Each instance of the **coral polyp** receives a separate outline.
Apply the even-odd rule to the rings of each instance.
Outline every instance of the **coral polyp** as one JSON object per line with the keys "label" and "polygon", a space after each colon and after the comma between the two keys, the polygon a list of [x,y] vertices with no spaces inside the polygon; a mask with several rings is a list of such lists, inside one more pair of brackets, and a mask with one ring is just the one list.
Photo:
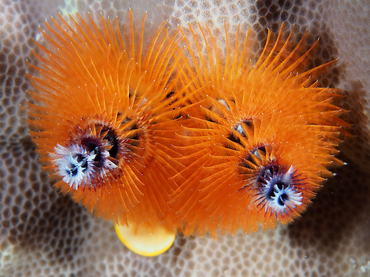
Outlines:
{"label": "coral polyp", "polygon": [[253,63],[250,58],[251,41],[247,33],[244,44],[239,41],[239,29],[233,48],[225,26],[227,50],[218,49],[216,41],[208,29],[200,26],[197,31],[201,34],[201,39],[196,35],[196,31],[189,25],[190,35],[185,38],[188,48],[188,57],[184,56],[194,66],[188,66],[181,76],[184,84],[194,80],[189,87],[189,91],[197,91],[198,102],[188,107],[191,120],[184,127],[187,131],[186,139],[193,142],[187,146],[178,147],[183,154],[182,160],[188,155],[194,158],[193,162],[180,173],[188,179],[173,193],[175,214],[180,217],[183,230],[186,235],[197,233],[202,234],[209,232],[214,235],[220,230],[234,233],[239,227],[246,231],[257,230],[261,224],[264,229],[275,227],[277,222],[285,224],[291,222],[304,212],[324,180],[332,174],[328,167],[343,164],[333,156],[339,151],[335,148],[341,140],[342,127],[349,125],[339,118],[343,110],[333,104],[333,98],[338,96],[338,90],[319,87],[315,76],[319,76],[332,62],[311,69],[307,69],[310,56],[317,42],[307,51],[303,44],[305,36],[293,47],[291,40],[292,33],[284,40],[282,26],[275,42],[269,30],[266,45],[257,61]]}
{"label": "coral polyp", "polygon": [[151,35],[144,34],[144,17],[140,34],[134,32],[133,14],[130,10],[130,27],[121,32],[118,19],[113,22],[102,18],[95,22],[91,17],[85,22],[80,15],[66,19],[61,16],[56,20],[52,18],[52,24],[46,23],[46,31],[41,30],[46,44],[42,45],[37,43],[42,53],[36,56],[42,63],[41,67],[34,66],[39,72],[40,77],[30,76],[35,88],[31,93],[35,103],[29,103],[31,133],[45,167],[57,178],[55,186],[65,193],[70,193],[74,200],[81,203],[91,212],[123,225],[130,223],[151,225],[162,224],[169,211],[169,196],[177,187],[177,183],[170,177],[183,168],[182,164],[171,160],[171,156],[176,154],[166,143],[173,136],[167,131],[168,125],[181,120],[178,109],[186,99],[178,96],[183,93],[177,82],[180,69],[178,44],[181,39],[180,35],[168,36],[164,24],[158,32]]}

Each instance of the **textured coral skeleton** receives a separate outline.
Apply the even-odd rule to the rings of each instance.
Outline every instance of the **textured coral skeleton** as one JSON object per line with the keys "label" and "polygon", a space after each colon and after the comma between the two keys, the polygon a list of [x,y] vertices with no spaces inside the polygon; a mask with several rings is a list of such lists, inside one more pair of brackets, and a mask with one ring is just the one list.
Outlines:
{"label": "textured coral skeleton", "polygon": [[[143,275],[190,276],[195,272],[200,276],[238,276],[242,275],[279,276],[309,275],[316,276],[366,276],[370,247],[368,215],[370,210],[367,200],[370,194],[368,168],[369,142],[368,117],[369,83],[367,67],[369,60],[369,31],[368,1],[230,1],[203,1],[201,5],[194,1],[167,1],[162,6],[156,1],[137,1],[130,3],[119,1],[74,1],[69,3],[55,1],[48,5],[39,1],[4,1],[0,4],[2,16],[0,21],[1,49],[0,59],[2,76],[0,123],[1,142],[0,179],[1,193],[0,276],[72,276],[111,276],[122,274],[134,277],[137,272]],[[34,47],[31,37],[38,38],[38,25],[51,15],[56,17],[58,10],[83,13],[89,10],[94,18],[98,18],[100,12],[113,18],[117,15],[123,20],[127,17],[128,4],[140,18],[140,6],[154,12],[148,15],[147,25],[157,31],[159,26],[154,23],[169,18],[169,26],[179,24],[184,27],[195,20],[208,24],[222,44],[223,18],[229,25],[234,35],[239,21],[244,32],[249,25],[256,32],[259,43],[252,47],[257,52],[264,45],[266,36],[265,27],[269,27],[275,33],[283,20],[288,31],[295,24],[298,36],[308,28],[310,45],[320,36],[320,46],[315,53],[314,63],[320,64],[338,58],[338,62],[327,76],[320,79],[322,84],[344,89],[349,95],[342,106],[350,112],[346,115],[347,121],[354,124],[351,132],[356,135],[342,144],[340,158],[348,163],[326,184],[303,217],[292,225],[285,228],[247,235],[238,233],[233,237],[227,235],[219,236],[217,241],[206,237],[177,238],[173,248],[161,256],[149,259],[137,256],[120,244],[112,226],[91,217],[68,197],[62,197],[52,187],[51,181],[42,173],[38,158],[27,134],[26,111],[18,106],[30,98],[23,92],[30,88],[25,76],[26,68],[25,58],[30,58],[30,49]]]}

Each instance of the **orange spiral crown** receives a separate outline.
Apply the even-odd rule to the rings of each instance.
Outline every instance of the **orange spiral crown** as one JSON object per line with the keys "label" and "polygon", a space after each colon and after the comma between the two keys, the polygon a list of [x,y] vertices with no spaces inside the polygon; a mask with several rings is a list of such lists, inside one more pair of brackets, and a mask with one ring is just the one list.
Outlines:
{"label": "orange spiral crown", "polygon": [[[231,49],[226,27],[226,49],[224,53],[219,49],[213,36],[199,25],[199,29],[204,39],[198,39],[193,28],[189,24],[190,34],[185,40],[188,47],[188,56],[184,56],[184,60],[189,60],[187,68],[183,71],[182,78],[183,85],[193,80],[189,91],[199,91],[196,96],[197,102],[187,108],[192,119],[183,127],[188,131],[186,135],[178,139],[188,140],[189,146],[177,145],[183,156],[178,160],[192,159],[192,163],[180,173],[187,180],[173,193],[174,217],[179,219],[185,235],[197,233],[202,235],[210,231],[214,236],[219,229],[233,233],[240,227],[245,231],[256,230],[261,223],[265,229],[275,227],[276,222],[288,223],[301,215],[306,209],[325,178],[332,175],[327,167],[333,164],[343,164],[332,155],[337,153],[336,147],[340,141],[338,137],[346,123],[338,117],[343,111],[332,103],[336,90],[318,87],[312,77],[330,65],[331,62],[304,72],[306,61],[316,44],[304,53],[302,49],[304,38],[292,49],[290,41],[291,33],[285,42],[282,38],[283,25],[274,43],[269,30],[266,46],[254,66],[249,59],[250,41],[248,34],[244,43],[239,47],[239,29],[236,37],[235,48]],[[207,51],[203,55],[203,48]]]}
{"label": "orange spiral crown", "polygon": [[46,48],[37,43],[43,55],[35,55],[42,63],[42,67],[32,66],[40,72],[40,77],[30,76],[36,90],[31,93],[36,103],[29,104],[31,133],[46,168],[61,179],[54,185],[64,193],[69,193],[76,202],[80,202],[91,212],[120,224],[134,223],[151,225],[162,224],[170,209],[168,205],[169,196],[177,187],[177,183],[169,177],[183,169],[183,165],[170,158],[177,155],[168,145],[172,135],[168,130],[167,124],[182,120],[178,110],[187,97],[182,97],[183,89],[178,87],[178,81],[180,69],[178,52],[182,51],[177,46],[182,37],[177,34],[169,38],[163,25],[145,48],[143,43],[149,40],[144,35],[144,17],[139,38],[135,33],[132,13],[130,9],[131,28],[121,33],[117,18],[113,24],[102,17],[97,25],[90,16],[90,21],[86,22],[77,14],[77,20],[69,15],[70,24],[60,16],[60,25],[52,18],[53,27],[46,22],[47,32],[41,31],[49,46]]}

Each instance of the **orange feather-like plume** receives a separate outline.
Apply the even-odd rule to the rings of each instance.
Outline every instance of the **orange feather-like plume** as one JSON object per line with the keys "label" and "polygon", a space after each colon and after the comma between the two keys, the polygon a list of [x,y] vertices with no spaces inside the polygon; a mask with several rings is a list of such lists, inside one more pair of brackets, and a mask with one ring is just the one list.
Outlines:
{"label": "orange feather-like plume", "polygon": [[[234,232],[241,227],[246,231],[256,230],[261,222],[265,229],[276,226],[276,222],[287,223],[298,217],[304,211],[325,178],[332,175],[327,167],[333,164],[342,164],[333,155],[337,153],[336,147],[340,141],[338,137],[346,123],[338,118],[342,110],[331,103],[336,90],[318,87],[312,77],[332,63],[328,63],[305,72],[306,62],[314,46],[301,54],[304,37],[291,51],[290,35],[284,43],[282,36],[282,26],[275,44],[269,31],[266,45],[260,57],[253,67],[249,59],[249,41],[248,36],[240,50],[238,41],[239,31],[236,39],[235,50],[230,48],[226,28],[227,46],[224,60],[214,40],[208,29],[208,40],[205,30],[199,25],[204,40],[197,40],[194,31],[190,25],[191,35],[186,39],[190,60],[182,75],[182,83],[186,84],[195,79],[188,91],[198,91],[196,98],[200,101],[187,107],[191,119],[184,126],[187,136],[179,135],[179,139],[188,139],[189,146],[178,144],[177,149],[183,154],[179,161],[188,159],[193,161],[179,174],[187,180],[174,192],[172,201],[176,215],[181,221],[185,235],[209,232],[215,235],[217,230]],[[207,52],[204,56],[201,50],[202,43]]]}
{"label": "orange feather-like plume", "polygon": [[91,212],[120,224],[132,223],[153,225],[162,224],[170,209],[168,205],[169,195],[178,188],[174,178],[169,178],[185,167],[179,162],[169,157],[180,157],[167,143],[174,135],[168,131],[168,124],[173,125],[182,120],[178,109],[187,98],[182,96],[184,88],[178,88],[178,80],[181,69],[178,58],[180,34],[169,38],[163,27],[152,39],[148,47],[144,47],[144,19],[139,39],[134,32],[133,17],[130,9],[131,29],[121,34],[117,18],[113,24],[102,17],[100,24],[95,23],[92,18],[86,23],[77,13],[77,20],[69,15],[70,24],[60,16],[61,25],[52,18],[53,27],[46,22],[47,32],[42,31],[45,39],[49,44],[48,48],[38,44],[44,55],[36,55],[42,63],[41,67],[32,66],[40,72],[40,77],[29,76],[32,80],[36,90],[31,92],[36,104],[29,103],[31,134],[38,148],[39,153],[47,168],[56,176],[62,179],[54,185],[64,193],[69,193],[75,201],[80,202]]}
{"label": "orange feather-like plume", "polygon": [[[116,19],[115,24],[101,18],[101,24],[96,24],[91,18],[88,24],[78,15],[77,21],[70,16],[71,26],[60,16],[61,25],[52,19],[55,27],[46,24],[49,34],[43,33],[49,48],[39,45],[44,55],[38,56],[44,65],[40,67],[33,66],[40,71],[41,77],[31,77],[37,91],[31,92],[36,104],[29,104],[31,133],[47,168],[60,179],[55,186],[83,204],[90,212],[122,224],[132,223],[180,228],[186,235],[209,232],[215,234],[217,230],[234,232],[241,227],[245,231],[256,230],[260,223],[266,228],[274,227],[277,222],[288,223],[300,216],[307,207],[325,178],[332,175],[328,168],[332,164],[342,164],[334,157],[342,126],[348,125],[338,118],[342,110],[331,103],[336,90],[318,87],[312,77],[331,64],[329,63],[304,72],[306,61],[315,45],[306,52],[302,51],[303,38],[292,50],[289,36],[284,42],[281,30],[275,43],[269,34],[265,48],[253,67],[248,59],[250,41],[248,37],[240,50],[237,34],[235,50],[229,46],[228,35],[225,58],[221,55],[214,38],[200,27],[204,40],[198,41],[190,26],[192,35],[186,40],[189,60],[177,46],[182,36],[178,34],[169,38],[163,28],[154,36],[148,48],[144,47],[144,26],[137,40],[134,30],[132,14],[130,10],[131,26],[129,32],[121,33]],[[204,56],[201,50],[202,42],[207,52]],[[191,46],[194,41],[196,50]]]}

